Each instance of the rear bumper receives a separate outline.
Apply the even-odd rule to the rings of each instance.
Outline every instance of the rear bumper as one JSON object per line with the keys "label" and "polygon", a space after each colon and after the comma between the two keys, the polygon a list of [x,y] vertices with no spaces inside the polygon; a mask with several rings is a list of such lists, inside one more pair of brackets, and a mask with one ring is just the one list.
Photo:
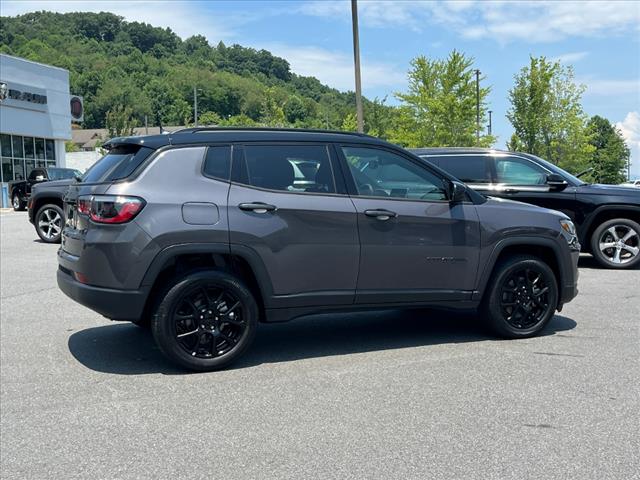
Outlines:
{"label": "rear bumper", "polygon": [[110,289],[86,285],[77,281],[73,276],[64,269],[58,269],[57,276],[57,282],[60,290],[73,300],[110,319],[115,320],[135,321],[139,320],[142,316],[148,292],[145,290],[124,290]]}

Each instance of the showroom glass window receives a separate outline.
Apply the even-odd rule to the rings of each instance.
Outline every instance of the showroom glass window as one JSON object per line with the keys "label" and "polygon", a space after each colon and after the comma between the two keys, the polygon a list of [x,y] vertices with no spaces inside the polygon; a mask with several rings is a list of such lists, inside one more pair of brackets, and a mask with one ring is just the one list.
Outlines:
{"label": "showroom glass window", "polygon": [[1,181],[6,183],[15,180],[22,180],[26,178],[31,171],[35,168],[55,167],[56,163],[55,146],[54,140],[34,137],[25,137],[17,135],[0,134],[0,156],[2,164],[1,173]]}

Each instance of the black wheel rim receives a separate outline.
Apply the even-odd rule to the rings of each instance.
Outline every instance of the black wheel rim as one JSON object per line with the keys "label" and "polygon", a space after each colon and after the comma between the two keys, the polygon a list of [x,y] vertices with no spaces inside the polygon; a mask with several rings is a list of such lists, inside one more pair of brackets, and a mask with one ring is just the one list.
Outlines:
{"label": "black wheel rim", "polygon": [[179,299],[172,315],[175,336],[180,347],[193,357],[209,359],[223,356],[232,351],[239,343],[246,331],[246,324],[244,316],[244,309],[239,299],[225,289],[216,286],[206,285],[191,289]]}
{"label": "black wheel rim", "polygon": [[550,286],[543,272],[530,268],[516,269],[508,275],[503,284],[501,290],[500,304],[502,313],[507,323],[516,329],[525,330],[533,327],[542,321],[548,313],[551,307],[550,300]]}

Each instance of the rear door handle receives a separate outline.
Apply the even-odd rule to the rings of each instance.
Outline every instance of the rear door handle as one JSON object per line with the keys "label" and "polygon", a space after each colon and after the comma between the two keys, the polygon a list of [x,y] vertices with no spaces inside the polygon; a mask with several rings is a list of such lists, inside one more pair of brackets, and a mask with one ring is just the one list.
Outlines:
{"label": "rear door handle", "polygon": [[278,208],[273,205],[260,202],[254,202],[250,203],[242,203],[237,206],[244,211],[251,211],[257,213],[263,214],[269,211],[274,211]]}
{"label": "rear door handle", "polygon": [[395,218],[398,216],[397,213],[388,210],[382,209],[375,209],[371,210],[364,210],[364,214],[369,217],[376,218],[377,220],[384,221],[388,220],[391,218]]}

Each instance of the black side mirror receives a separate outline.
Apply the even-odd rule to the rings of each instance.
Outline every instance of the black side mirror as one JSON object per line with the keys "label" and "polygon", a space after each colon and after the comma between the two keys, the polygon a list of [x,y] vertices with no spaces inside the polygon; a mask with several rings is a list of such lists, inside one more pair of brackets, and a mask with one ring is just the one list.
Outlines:
{"label": "black side mirror", "polygon": [[449,186],[448,197],[450,202],[454,203],[458,203],[467,200],[467,193],[466,195],[467,188],[464,184],[458,181],[450,181]]}
{"label": "black side mirror", "polygon": [[547,185],[552,189],[557,190],[561,190],[567,187],[569,185],[564,178],[560,175],[555,173],[547,174]]}

